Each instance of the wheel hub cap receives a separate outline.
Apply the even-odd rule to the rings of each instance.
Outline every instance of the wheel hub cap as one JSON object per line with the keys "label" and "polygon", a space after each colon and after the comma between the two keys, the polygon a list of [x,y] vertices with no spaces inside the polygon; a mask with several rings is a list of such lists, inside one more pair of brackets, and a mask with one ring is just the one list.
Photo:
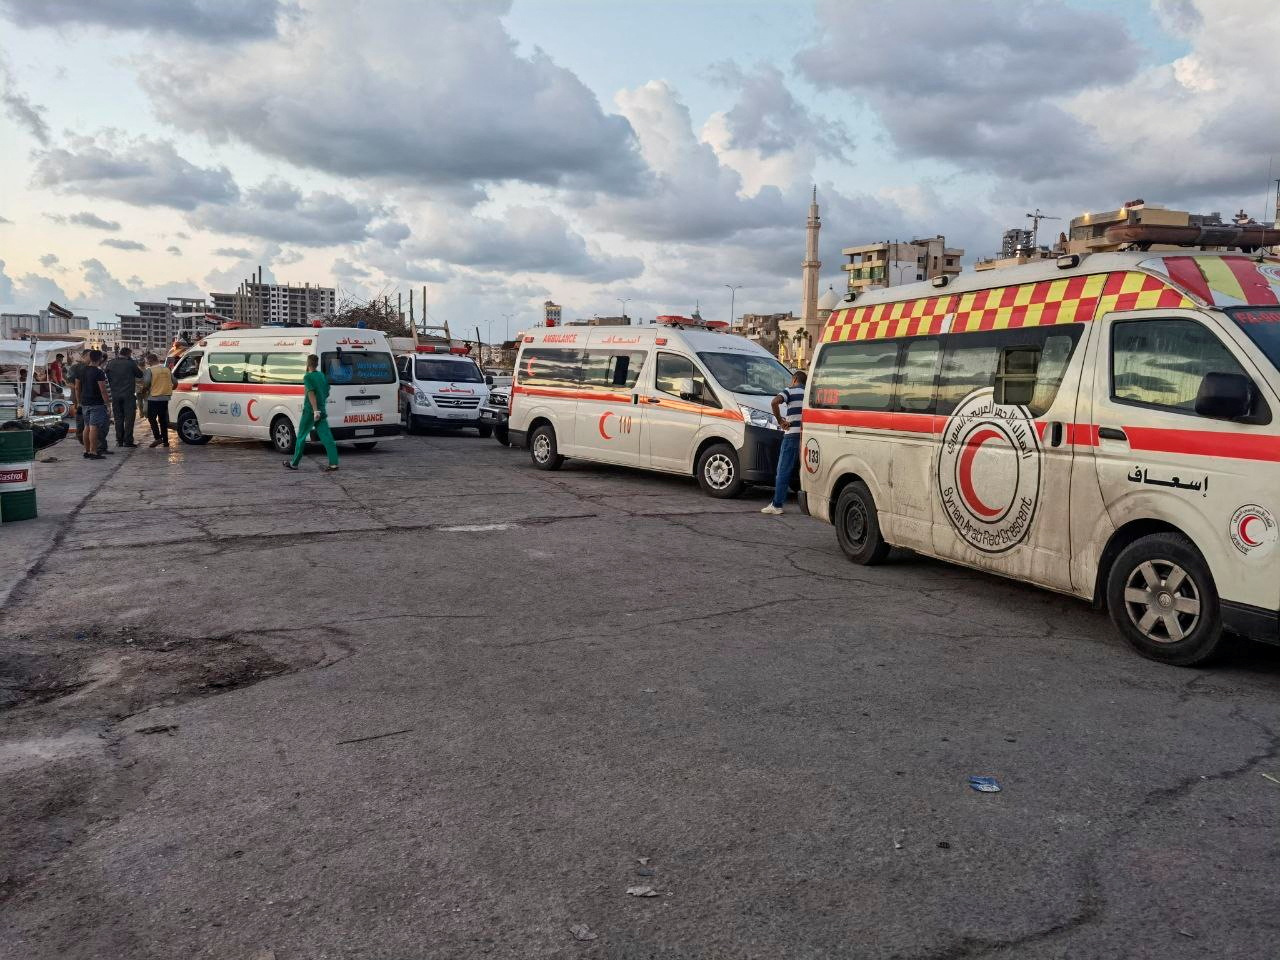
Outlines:
{"label": "wheel hub cap", "polygon": [[1167,644],[1182,641],[1195,630],[1201,618],[1201,597],[1197,584],[1184,568],[1171,560],[1155,559],[1140,564],[1132,571],[1126,582],[1124,600],[1126,611],[1132,623],[1147,639],[1157,643]]}
{"label": "wheel hub cap", "polygon": [[716,455],[708,461],[705,472],[708,483],[716,489],[722,489],[732,483],[733,473],[733,465],[724,455]]}

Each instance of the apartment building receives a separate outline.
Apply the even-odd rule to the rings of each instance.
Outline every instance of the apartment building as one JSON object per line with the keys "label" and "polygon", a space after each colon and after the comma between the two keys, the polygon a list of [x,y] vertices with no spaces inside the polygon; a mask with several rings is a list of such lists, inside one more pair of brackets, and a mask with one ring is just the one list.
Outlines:
{"label": "apartment building", "polygon": [[235,293],[210,293],[214,311],[235,321],[253,326],[278,325],[305,325],[315,320],[331,316],[336,313],[336,288],[315,286],[308,284],[299,285],[246,282]]}
{"label": "apartment building", "polygon": [[943,235],[906,242],[892,241],[843,248],[842,253],[848,260],[843,269],[848,272],[848,288],[850,294],[856,295],[864,291],[920,281],[940,276],[955,276],[961,272],[961,260],[965,253],[964,249],[948,247]]}

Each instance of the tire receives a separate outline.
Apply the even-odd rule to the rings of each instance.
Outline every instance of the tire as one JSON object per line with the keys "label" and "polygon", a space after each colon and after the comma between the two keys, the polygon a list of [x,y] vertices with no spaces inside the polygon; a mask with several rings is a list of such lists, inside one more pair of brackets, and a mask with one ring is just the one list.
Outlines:
{"label": "tire", "polygon": [[404,430],[407,434],[413,434],[417,432],[417,428],[410,404],[406,402],[403,406],[401,417]]}
{"label": "tire", "polygon": [[510,446],[510,439],[508,427],[504,425],[494,427],[494,437],[502,446]]}
{"label": "tire", "polygon": [[280,454],[292,455],[295,449],[297,437],[295,428],[287,416],[281,415],[272,421],[270,430],[271,442],[273,449]]}
{"label": "tire", "polygon": [[1187,667],[1205,664],[1223,651],[1224,641],[1219,599],[1211,573],[1198,550],[1181,534],[1167,532],[1143,536],[1120,552],[1107,574],[1107,604],[1111,619],[1126,641],[1145,657],[1167,664]]}
{"label": "tire", "polygon": [[493,426],[490,424],[481,424],[477,429],[479,437],[486,439],[492,436],[493,432]]}
{"label": "tire", "polygon": [[529,447],[531,459],[536,468],[551,471],[560,469],[564,462],[565,458],[558,454],[558,450],[554,428],[547,424],[543,424],[533,431],[529,440]]}
{"label": "tire", "polygon": [[698,459],[696,470],[698,482],[704,493],[716,499],[731,499],[740,496],[745,488],[737,452],[728,443],[717,443],[706,448]]}
{"label": "tire", "polygon": [[378,441],[369,441],[367,442],[360,442],[354,443],[354,449],[362,451],[369,451],[375,449],[377,446]]}
{"label": "tire", "polygon": [[180,440],[184,443],[191,445],[202,445],[208,443],[211,438],[200,431],[197,415],[190,409],[185,409],[179,413],[176,423],[176,429]]}
{"label": "tire", "polygon": [[868,487],[861,480],[855,480],[844,488],[838,497],[833,517],[838,541],[842,550],[850,560],[861,565],[875,565],[884,561],[890,550],[890,546],[881,535],[875,501]]}

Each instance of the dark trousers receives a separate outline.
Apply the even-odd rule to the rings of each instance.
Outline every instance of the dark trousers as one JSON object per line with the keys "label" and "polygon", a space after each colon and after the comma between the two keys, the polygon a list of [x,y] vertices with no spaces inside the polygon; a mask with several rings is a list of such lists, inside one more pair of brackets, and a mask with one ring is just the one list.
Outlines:
{"label": "dark trousers", "polygon": [[158,442],[168,445],[170,425],[168,410],[168,398],[148,400],[146,415],[152,431],[154,439]]}
{"label": "dark trousers", "polygon": [[131,394],[120,396],[112,396],[112,402],[113,418],[115,422],[115,432],[118,446],[134,442],[134,432],[137,408],[136,396]]}

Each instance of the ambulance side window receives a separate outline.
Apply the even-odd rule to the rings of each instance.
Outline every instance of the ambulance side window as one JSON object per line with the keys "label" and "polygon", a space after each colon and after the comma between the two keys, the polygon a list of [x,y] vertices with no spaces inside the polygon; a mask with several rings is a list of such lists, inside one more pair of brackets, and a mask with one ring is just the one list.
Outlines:
{"label": "ambulance side window", "polygon": [[681,398],[679,387],[681,379],[690,379],[702,385],[702,403],[712,406],[719,406],[713,391],[708,385],[704,376],[689,358],[675,354],[660,352],[657,356],[655,372],[655,388],[660,392]]}
{"label": "ambulance side window", "polygon": [[937,340],[905,340],[899,379],[897,409],[904,412],[928,413],[933,411],[940,346]]}
{"label": "ambulance side window", "polygon": [[577,387],[581,377],[581,352],[573,349],[537,348],[525,350],[521,353],[517,372],[518,382],[523,385],[558,387]]}
{"label": "ambulance side window", "polygon": [[246,354],[210,353],[208,366],[210,378],[213,382],[228,383],[246,383]]}
{"label": "ambulance side window", "polygon": [[957,335],[951,338],[941,370],[936,414],[950,415],[967,396],[977,390],[993,386],[1002,346],[978,335]]}
{"label": "ambulance side window", "polygon": [[1247,376],[1232,354],[1213,332],[1200,323],[1189,319],[1153,319],[1115,322],[1112,328],[1111,398],[1119,402],[1169,409],[1184,414],[1195,416],[1195,402],[1204,376],[1209,373],[1223,373]]}
{"label": "ambulance side window", "polygon": [[188,352],[183,356],[174,369],[173,375],[175,380],[182,380],[195,378],[199,372],[200,362],[203,354]]}
{"label": "ambulance side window", "polygon": [[261,364],[255,367],[251,364],[249,375],[249,382],[255,382],[273,384],[300,384],[306,371],[306,356],[300,353],[268,353],[263,355]]}
{"label": "ambulance side window", "polygon": [[642,351],[626,351],[588,350],[584,357],[582,372],[582,386],[601,388],[619,388],[630,389],[634,387],[642,370],[646,354]]}
{"label": "ambulance side window", "polygon": [[876,411],[890,409],[897,374],[898,340],[843,342],[832,345],[823,350],[815,368],[810,393],[810,405],[817,408]]}

